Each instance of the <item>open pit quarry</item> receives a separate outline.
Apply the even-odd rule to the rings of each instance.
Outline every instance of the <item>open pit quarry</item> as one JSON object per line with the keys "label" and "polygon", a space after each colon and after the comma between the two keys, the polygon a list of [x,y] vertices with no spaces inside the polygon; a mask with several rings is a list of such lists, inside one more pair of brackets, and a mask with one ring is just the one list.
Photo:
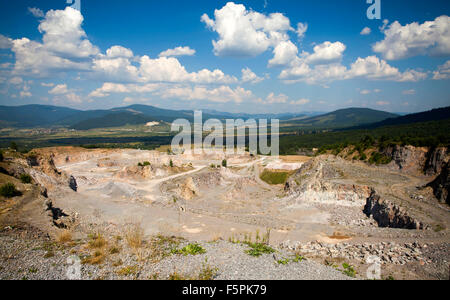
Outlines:
{"label": "open pit quarry", "polygon": [[[382,279],[448,279],[450,255],[449,236],[450,220],[448,200],[448,157],[446,150],[430,156],[422,155],[421,149],[390,149],[395,160],[387,166],[372,166],[330,155],[314,157],[271,157],[244,155],[226,155],[219,151],[201,155],[188,153],[173,155],[156,151],[87,149],[67,147],[35,149],[27,156],[6,156],[2,166],[1,183],[13,180],[23,195],[1,202],[0,260],[0,279],[66,279],[67,258],[74,255],[80,258],[82,279],[165,279],[180,276],[192,279],[193,274],[210,270],[210,279],[368,279],[368,269],[373,267],[369,257],[378,257]],[[273,185],[261,180],[263,171],[289,173],[285,184]],[[259,255],[249,255],[249,247],[262,241],[271,250]],[[183,255],[173,249],[182,249],[194,244],[204,249],[197,255]],[[20,183],[18,179],[23,172],[33,177],[30,184]],[[139,239],[139,243],[133,243],[132,236]],[[100,236],[103,243],[96,247]]]}

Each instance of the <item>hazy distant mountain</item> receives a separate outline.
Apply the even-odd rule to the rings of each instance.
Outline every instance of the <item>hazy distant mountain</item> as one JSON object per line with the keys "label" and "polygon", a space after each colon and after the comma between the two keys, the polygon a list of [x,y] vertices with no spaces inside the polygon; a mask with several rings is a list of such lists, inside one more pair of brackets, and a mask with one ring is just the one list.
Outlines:
{"label": "hazy distant mountain", "polygon": [[118,127],[126,125],[134,125],[145,124],[152,121],[157,121],[157,119],[141,113],[129,112],[121,111],[123,112],[116,112],[105,115],[97,118],[93,118],[85,120],[71,126],[71,128],[78,130],[88,130],[90,129],[101,128]]}
{"label": "hazy distant mountain", "polygon": [[[32,127],[42,127],[63,126],[80,130],[109,127],[118,127],[130,124],[134,125],[141,124],[151,121],[158,121],[171,122],[180,118],[193,120],[194,112],[187,110],[170,110],[144,105],[134,105],[106,110],[94,110],[84,111],[61,107],[38,105],[28,105],[13,107],[0,106],[0,127],[15,127],[19,128]],[[294,113],[276,114],[267,114],[227,113],[210,110],[204,111],[203,120],[214,118],[222,120],[229,118],[240,118],[244,119],[253,118],[277,118],[286,124],[290,124],[301,127],[316,128],[342,128],[374,123],[399,116],[386,112],[363,108],[350,108],[312,117],[305,114]]]}
{"label": "hazy distant mountain", "polygon": [[423,112],[411,114],[395,118],[391,118],[378,122],[363,127],[365,128],[376,128],[385,126],[398,125],[417,123],[423,122],[434,121],[438,121],[448,119],[450,119],[450,107],[446,107],[444,108],[434,109],[430,111]]}
{"label": "hazy distant mountain", "polygon": [[7,106],[0,106],[0,126],[5,127],[9,126],[14,127],[31,127],[42,126],[42,127],[55,125],[60,120],[67,118],[76,114],[81,111],[68,108],[42,105],[26,105],[24,106],[17,106],[13,107]]}
{"label": "hazy distant mountain", "polygon": [[326,128],[330,129],[350,127],[378,122],[391,118],[396,118],[398,115],[383,111],[381,111],[365,108],[349,108],[339,110],[329,113],[309,118],[297,120],[288,120],[286,123],[305,128]]}
{"label": "hazy distant mountain", "polygon": [[241,119],[247,119],[251,118],[256,119],[272,119],[287,120],[296,118],[307,117],[311,117],[322,113],[314,113],[310,112],[300,113],[285,113],[273,114],[269,113],[263,114],[238,113],[222,112],[215,110],[206,109],[202,112],[210,115],[231,118],[236,119],[240,118]]}

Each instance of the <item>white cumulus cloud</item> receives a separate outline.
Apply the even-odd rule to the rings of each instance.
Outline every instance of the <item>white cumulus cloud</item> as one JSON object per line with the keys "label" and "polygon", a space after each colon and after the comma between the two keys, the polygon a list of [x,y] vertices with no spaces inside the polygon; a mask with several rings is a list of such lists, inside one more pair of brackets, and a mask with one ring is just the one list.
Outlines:
{"label": "white cumulus cloud", "polygon": [[450,61],[449,59],[446,63],[438,67],[437,71],[434,71],[433,74],[433,79],[435,80],[439,80],[450,79]]}
{"label": "white cumulus cloud", "polygon": [[389,26],[389,28],[384,30],[385,39],[376,43],[373,47],[373,51],[382,54],[385,59],[392,60],[402,59],[419,55],[444,56],[450,55],[450,17],[445,16],[438,17],[433,21],[428,21],[422,24],[416,22],[402,26],[397,20]]}
{"label": "white cumulus cloud", "polygon": [[41,9],[33,7],[29,7],[28,10],[34,17],[38,18],[42,18],[44,17],[44,13]]}
{"label": "white cumulus cloud", "polygon": [[285,66],[290,64],[297,58],[298,52],[298,48],[290,41],[283,41],[275,47],[274,51],[273,49],[274,57],[269,62],[269,67],[281,66]]}
{"label": "white cumulus cloud", "polygon": [[208,28],[218,33],[220,39],[213,41],[214,53],[218,56],[256,56],[266,51],[270,48],[276,47],[280,42],[290,40],[287,32],[295,30],[290,26],[290,20],[281,13],[274,13],[267,15],[246,9],[245,5],[228,2],[223,8],[216,10],[214,14],[215,20],[211,19],[208,15],[204,14],[201,18]]}
{"label": "white cumulus cloud", "polygon": [[250,68],[245,68],[241,70],[242,74],[242,79],[241,81],[245,83],[248,82],[254,84],[258,83],[264,80],[264,78],[262,77],[257,76]]}
{"label": "white cumulus cloud", "polygon": [[308,24],[299,22],[297,25],[297,29],[296,32],[299,40],[302,40],[305,36],[306,32],[308,29]]}
{"label": "white cumulus cloud", "polygon": [[191,56],[195,55],[196,51],[187,46],[185,47],[177,47],[173,49],[169,49],[160,53],[159,56],[160,57],[166,57],[175,56],[173,57],[182,56]]}
{"label": "white cumulus cloud", "polygon": [[305,62],[309,64],[327,64],[338,61],[342,60],[343,53],[346,49],[346,47],[343,43],[339,42],[331,42],[327,41],[314,47],[314,52],[311,54],[306,53]]}
{"label": "white cumulus cloud", "polygon": [[360,33],[360,35],[369,35],[371,33],[371,29],[369,27],[365,27]]}
{"label": "white cumulus cloud", "polygon": [[0,35],[0,49],[7,49],[11,48],[13,44],[12,43],[12,39],[9,38],[1,34]]}
{"label": "white cumulus cloud", "polygon": [[106,52],[106,56],[109,58],[131,58],[133,57],[133,53],[132,50],[129,49],[121,46],[117,46],[117,45],[109,48]]}
{"label": "white cumulus cloud", "polygon": [[59,84],[61,85],[57,85],[52,89],[48,92],[49,94],[56,95],[66,94],[70,92],[69,91],[67,87],[67,84]]}

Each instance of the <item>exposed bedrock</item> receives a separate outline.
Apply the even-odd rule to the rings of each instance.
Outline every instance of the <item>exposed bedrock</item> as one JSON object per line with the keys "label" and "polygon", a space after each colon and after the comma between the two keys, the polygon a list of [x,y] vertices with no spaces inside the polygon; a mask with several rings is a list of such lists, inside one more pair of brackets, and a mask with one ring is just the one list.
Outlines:
{"label": "exposed bedrock", "polygon": [[396,146],[386,148],[383,152],[387,156],[392,158],[392,162],[388,166],[392,169],[400,170],[404,172],[415,172],[423,170],[425,166],[427,152],[427,148],[419,148],[411,146],[406,146],[394,145]]}
{"label": "exposed bedrock", "polygon": [[27,157],[26,160],[26,164],[29,168],[28,171],[29,173],[37,183],[47,190],[50,191],[61,188],[61,186],[69,187],[71,189],[76,192],[78,187],[75,177],[72,176],[63,172],[60,172],[55,165],[54,160],[54,154],[35,154]]}
{"label": "exposed bedrock", "polygon": [[440,147],[438,148],[432,149],[428,152],[424,170],[425,174],[430,176],[440,174],[443,170],[449,160],[448,151],[448,149],[444,147]]}
{"label": "exposed bedrock", "polygon": [[430,176],[438,174],[441,172],[442,168],[449,160],[448,149],[444,147],[433,148],[429,149],[421,147],[394,145],[396,146],[388,147],[383,150],[383,154],[392,158],[392,162],[388,165],[391,169],[400,170],[406,173],[411,173],[422,172]]}
{"label": "exposed bedrock", "polygon": [[377,223],[379,227],[384,227],[406,229],[417,229],[421,230],[429,228],[428,226],[415,219],[409,215],[405,209],[389,201],[390,200],[383,199],[373,190],[369,198],[367,198],[367,202],[363,212],[368,216],[373,218]]}
{"label": "exposed bedrock", "polygon": [[354,206],[363,205],[365,201],[370,195],[370,187],[363,185],[357,185],[343,180],[341,172],[328,164],[322,163],[318,158],[307,163],[295,174],[289,179],[285,186],[285,191],[291,195],[296,195],[297,200],[309,202],[332,203],[341,205]]}
{"label": "exposed bedrock", "polygon": [[440,175],[432,182],[427,185],[433,188],[434,195],[435,195],[438,200],[442,203],[446,203],[450,205],[450,198],[449,194],[450,186],[450,163],[447,163],[442,169],[442,171]]}

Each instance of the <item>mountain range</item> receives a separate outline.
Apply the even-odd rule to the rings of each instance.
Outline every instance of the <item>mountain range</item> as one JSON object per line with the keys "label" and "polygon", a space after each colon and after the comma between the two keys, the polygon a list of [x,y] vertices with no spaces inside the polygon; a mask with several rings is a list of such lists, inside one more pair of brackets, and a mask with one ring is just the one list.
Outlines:
{"label": "mountain range", "polygon": [[[0,106],[0,128],[11,127],[15,128],[52,127],[65,127],[78,130],[86,130],[98,128],[121,127],[119,126],[145,124],[152,121],[165,122],[169,123],[181,118],[192,121],[195,113],[189,110],[172,110],[143,105],[135,105],[105,110],[90,110],[84,111],[63,107],[40,105],[26,105],[24,106]],[[347,108],[324,114],[312,113],[257,114],[239,113],[229,113],[212,110],[203,110],[203,121],[212,118],[221,120],[230,119],[247,119],[252,118],[279,119],[283,126],[293,126],[301,128],[316,128],[331,129],[367,127],[368,128],[399,124],[411,123],[450,118],[450,108],[448,107],[427,112],[402,116],[392,113],[365,108]]]}

